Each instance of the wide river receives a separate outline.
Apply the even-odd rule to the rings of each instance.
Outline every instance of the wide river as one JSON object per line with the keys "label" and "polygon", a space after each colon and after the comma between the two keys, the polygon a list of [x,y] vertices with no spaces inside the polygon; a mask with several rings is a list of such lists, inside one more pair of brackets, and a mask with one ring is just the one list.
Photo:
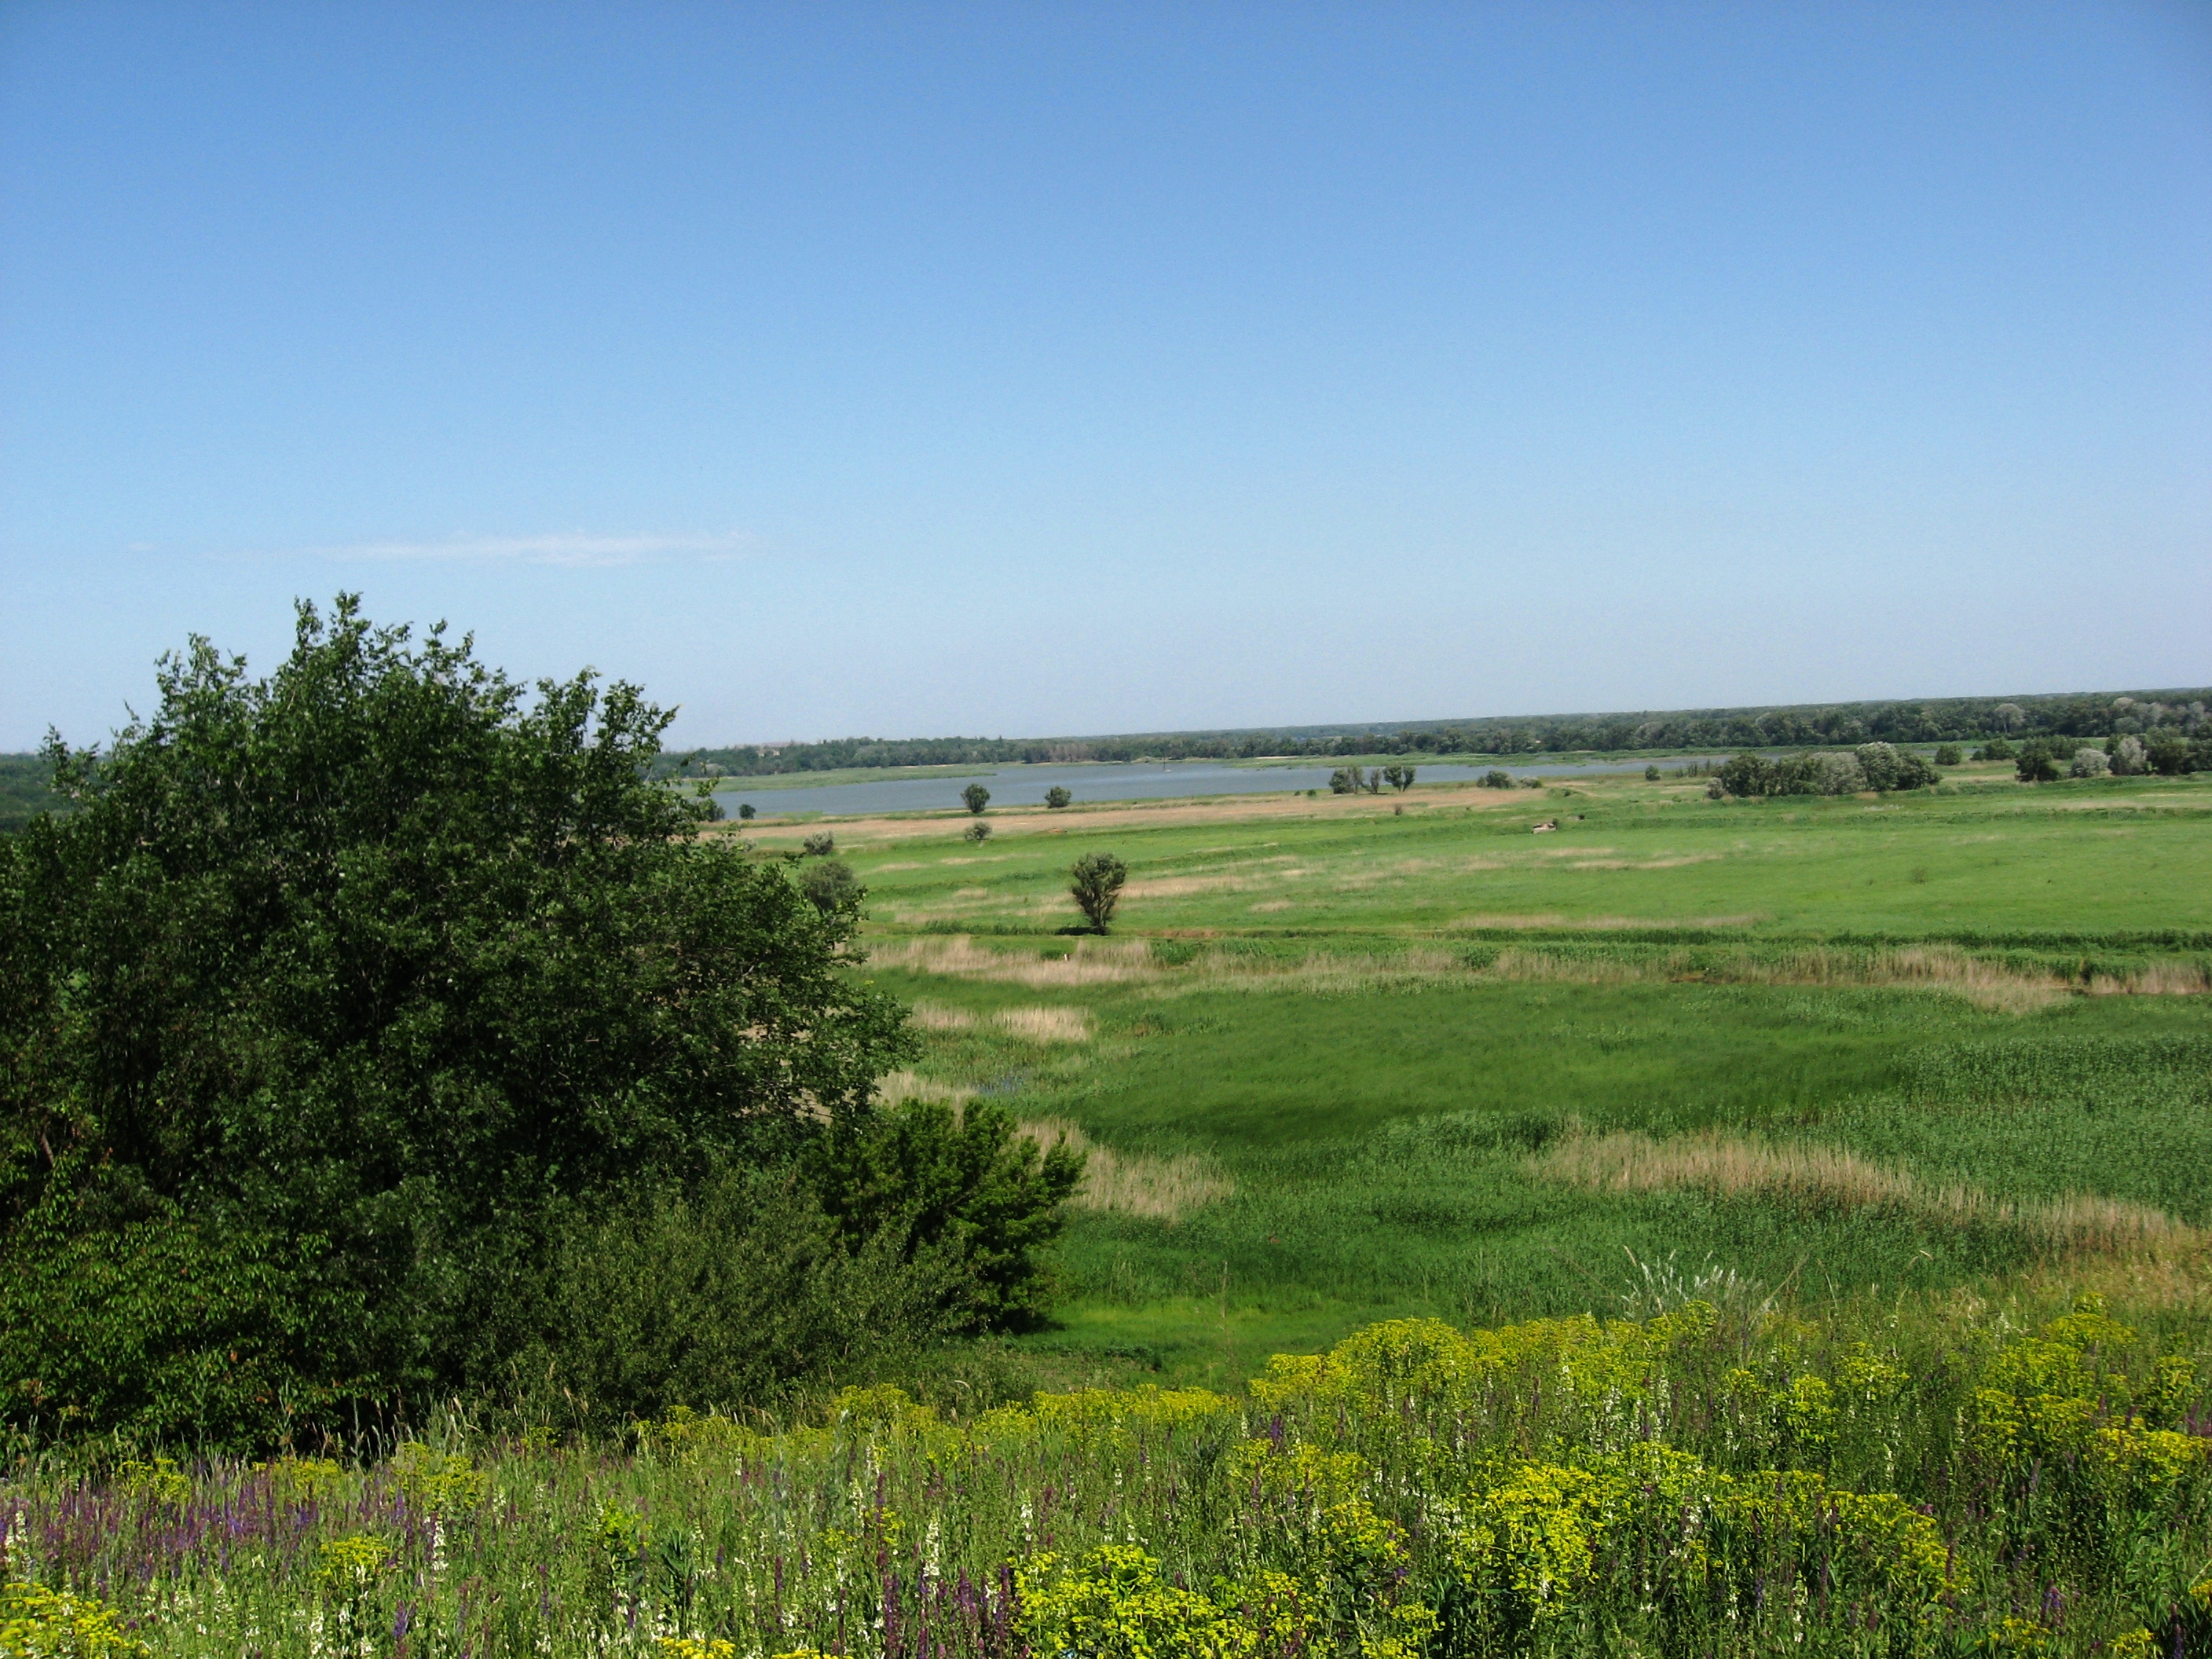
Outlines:
{"label": "wide river", "polygon": [[[1078,802],[1123,801],[1327,788],[1333,765],[1238,766],[1215,761],[1176,763],[1018,764],[921,777],[896,778],[822,786],[763,787],[763,779],[723,780],[714,794],[732,817],[738,803],[749,802],[764,817],[817,813],[843,816],[958,808],[964,787],[979,781],[989,790],[993,805],[1041,805],[1049,787],[1065,786]],[[1557,776],[1641,771],[1652,757],[1604,762],[1535,756],[1498,763],[1516,775]],[[1418,768],[1418,782],[1467,782],[1492,769],[1488,763],[1480,766],[1441,764]],[[1682,764],[1681,759],[1659,757],[1663,769]]]}

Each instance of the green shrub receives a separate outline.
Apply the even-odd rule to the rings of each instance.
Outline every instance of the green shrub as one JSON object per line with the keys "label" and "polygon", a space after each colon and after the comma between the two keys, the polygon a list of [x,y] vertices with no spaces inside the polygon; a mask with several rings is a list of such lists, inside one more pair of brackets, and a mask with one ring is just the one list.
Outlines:
{"label": "green shrub", "polygon": [[1038,1322],[1045,1308],[1047,1286],[1040,1253],[1063,1225],[1062,1205],[1083,1175],[1084,1155],[1061,1146],[1042,1153],[1034,1140],[1018,1134],[1005,1109],[986,1101],[970,1102],[960,1115],[941,1102],[909,1101],[881,1110],[843,1113],[809,1151],[806,1169],[823,1207],[857,1256],[872,1251],[922,1266],[948,1322],[969,1331],[1024,1328]]}
{"label": "green shrub", "polygon": [[1939,767],[1955,767],[1962,763],[1963,755],[1958,744],[1945,744],[1938,746],[1933,754],[1934,763]]}
{"label": "green shrub", "polygon": [[835,854],[836,847],[834,833],[825,830],[807,835],[802,840],[802,852],[805,856],[829,858]]}
{"label": "green shrub", "polygon": [[688,1194],[680,1187],[647,1188],[562,1234],[549,1278],[543,1335],[522,1353],[514,1372],[526,1400],[536,1389],[575,1401],[588,1421],[617,1425],[682,1406],[730,1407],[773,1403],[803,1386],[879,1364],[910,1361],[928,1345],[972,1322],[981,1298],[956,1239],[911,1240],[904,1224],[841,1226],[799,1171],[720,1171]]}
{"label": "green shrub", "polygon": [[980,816],[985,810],[991,797],[990,791],[981,783],[972,783],[962,791],[962,799],[967,809],[972,814]]}
{"label": "green shrub", "polygon": [[1098,933],[1107,932],[1127,875],[1127,867],[1119,858],[1102,851],[1080,855],[1072,868],[1071,893],[1081,912]]}
{"label": "green shrub", "polygon": [[1070,805],[1073,798],[1070,791],[1062,786],[1054,785],[1048,789],[1044,797],[1044,804],[1050,809],[1056,810],[1064,808]]}
{"label": "green shrub", "polygon": [[839,859],[829,858],[817,862],[799,866],[796,880],[800,890],[825,921],[842,913],[854,915],[866,893],[850,866]]}

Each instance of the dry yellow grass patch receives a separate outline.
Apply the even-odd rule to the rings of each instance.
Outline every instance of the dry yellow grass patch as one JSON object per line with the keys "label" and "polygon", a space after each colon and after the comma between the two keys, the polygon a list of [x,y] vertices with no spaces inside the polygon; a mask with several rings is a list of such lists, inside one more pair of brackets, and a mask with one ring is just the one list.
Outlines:
{"label": "dry yellow grass patch", "polygon": [[1716,852],[1650,859],[1642,860],[1607,858],[1585,859],[1571,864],[1568,867],[1577,870],[1600,869],[1609,870],[1658,870],[1680,867],[1720,860],[1723,855]]}
{"label": "dry yellow grass patch", "polygon": [[1255,884],[1251,874],[1188,875],[1130,879],[1122,889],[1123,898],[1159,898],[1184,896],[1211,892],[1246,890]]}
{"label": "dry yellow grass patch", "polygon": [[975,1024],[975,1016],[968,1011],[918,1000],[910,1010],[911,1023],[921,1029],[933,1030],[955,1030],[970,1029]]}
{"label": "dry yellow grass patch", "polygon": [[2205,1240],[2198,1231],[2150,1207],[2092,1194],[2070,1194],[2057,1200],[2013,1203],[1970,1186],[1932,1184],[1903,1169],[1875,1163],[1847,1149],[1709,1133],[1658,1140],[1640,1133],[1618,1133],[1599,1136],[1571,1136],[1530,1158],[1529,1168],[1540,1176],[1596,1190],[1621,1192],[1687,1187],[1717,1195],[1758,1195],[1808,1204],[1893,1207],[1942,1224],[2016,1225],[2061,1253],[2107,1255],[2143,1251],[2160,1253],[2200,1248]]}
{"label": "dry yellow grass patch", "polygon": [[1571,918],[1559,913],[1496,914],[1479,913],[1454,917],[1447,925],[1449,928],[1516,930],[1557,928],[1594,932],[1689,927],[1707,928],[1750,927],[1766,919],[1762,913],[1744,913],[1718,915],[1680,917],[1640,917],[1610,915]]}
{"label": "dry yellow grass patch", "polygon": [[994,1023],[1013,1035],[1037,1042],[1084,1042],[1092,1036],[1090,1011],[1079,1007],[1042,1006],[1006,1010],[994,1016]]}
{"label": "dry yellow grass patch", "polygon": [[[1772,954],[1746,952],[1732,960],[1704,965],[1700,976],[1723,982],[1812,986],[1916,987],[1960,995],[1982,1007],[2017,1013],[2045,1007],[2070,994],[2067,982],[2051,975],[2014,973],[1948,946],[1903,947],[1868,954],[1810,947]],[[1501,979],[1565,982],[1613,983],[1672,978],[1692,972],[1692,957],[1682,951],[1641,959],[1589,958],[1529,948],[1504,950],[1486,974]],[[2205,989],[2200,979],[2191,988]]]}
{"label": "dry yellow grass patch", "polygon": [[888,1073],[876,1080],[876,1096],[878,1100],[895,1103],[909,1099],[952,1103],[956,1107],[975,1095],[975,1089],[921,1077],[910,1069],[902,1069]]}
{"label": "dry yellow grass patch", "polygon": [[2155,963],[2127,975],[2093,975],[2087,988],[2092,994],[2198,994],[2212,992],[2212,963],[2180,961]]}
{"label": "dry yellow grass patch", "polygon": [[[1090,1011],[1079,1007],[1033,1006],[1004,1010],[988,1017],[988,1024],[1018,1036],[1041,1042],[1082,1042],[1092,1036]],[[939,1032],[974,1030],[985,1021],[974,1012],[922,1000],[912,1005],[910,1021],[920,1029]]]}
{"label": "dry yellow grass patch", "polygon": [[1019,1130],[1046,1150],[1063,1146],[1087,1153],[1084,1177],[1072,1200],[1078,1207],[1137,1215],[1172,1224],[1190,1212],[1231,1196],[1235,1187],[1231,1177],[1210,1159],[1188,1155],[1162,1159],[1139,1154],[1119,1153],[1091,1140],[1076,1124],[1059,1118],[1024,1122]]}
{"label": "dry yellow grass patch", "polygon": [[870,951],[871,965],[1041,987],[1128,982],[1158,978],[1162,971],[1153,963],[1144,940],[1074,939],[1066,956],[1054,959],[1018,951],[997,951],[978,945],[970,936],[918,938],[873,945]]}

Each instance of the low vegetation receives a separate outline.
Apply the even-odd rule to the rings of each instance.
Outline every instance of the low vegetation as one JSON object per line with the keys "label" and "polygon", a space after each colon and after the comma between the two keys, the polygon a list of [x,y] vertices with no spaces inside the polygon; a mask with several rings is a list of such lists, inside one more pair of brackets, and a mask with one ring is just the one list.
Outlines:
{"label": "low vegetation", "polygon": [[173,666],[160,714],[98,758],[58,753],[69,807],[1,846],[8,1122],[4,1645],[24,1653],[1035,1656],[1128,1659],[1821,1655],[2205,1656],[2212,1636],[2212,790],[2188,698],[1964,704],[1759,721],[1737,757],[1459,787],[1368,749],[1334,793],[788,824],[711,824],[656,750],[660,716],[627,687],[511,687],[447,645],[370,630],[345,606],[265,683],[201,652]]}
{"label": "low vegetation", "polygon": [[775,1432],[726,1417],[670,1411],[610,1444],[544,1423],[501,1442],[449,1430],[363,1469],[309,1455],[254,1463],[126,1462],[100,1473],[19,1475],[10,1492],[14,1564],[34,1576],[9,1608],[27,1650],[303,1656],[343,1651],[854,1655],[1413,1656],[2192,1654],[2212,1640],[2212,1460],[2197,1419],[2198,1360],[2084,1295],[2054,1316],[1966,1300],[1936,1321],[1880,1313],[1820,1321],[1691,1295],[1642,1320],[1570,1317],[1464,1332],[1427,1319],[1378,1323],[1316,1355],[1278,1358],[1235,1395],[1194,1389],[1049,1392],[991,1410],[932,1409],[895,1388],[845,1390],[807,1423]]}

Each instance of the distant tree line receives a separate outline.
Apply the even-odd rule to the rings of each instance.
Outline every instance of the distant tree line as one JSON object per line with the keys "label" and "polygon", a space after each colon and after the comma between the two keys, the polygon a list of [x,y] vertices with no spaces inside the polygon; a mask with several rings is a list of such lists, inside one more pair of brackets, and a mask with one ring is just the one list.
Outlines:
{"label": "distant tree line", "polygon": [[1468,719],[1338,727],[1286,727],[1065,738],[842,738],[809,743],[705,749],[663,760],[665,769],[750,776],[875,767],[1273,758],[1322,760],[1372,755],[1454,754],[1503,755],[1595,750],[1851,748],[1874,742],[1903,744],[2071,738],[2094,741],[2164,732],[2190,741],[2205,734],[2212,688],[2118,694],[2107,692],[1677,711]]}

